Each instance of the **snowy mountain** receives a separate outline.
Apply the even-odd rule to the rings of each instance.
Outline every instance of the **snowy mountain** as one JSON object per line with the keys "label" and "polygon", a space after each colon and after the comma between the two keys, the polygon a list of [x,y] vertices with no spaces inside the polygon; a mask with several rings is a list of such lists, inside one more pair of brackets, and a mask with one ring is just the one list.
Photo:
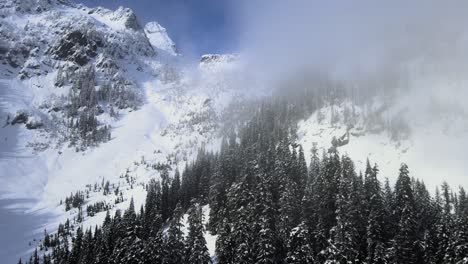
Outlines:
{"label": "snowy mountain", "polygon": [[[238,130],[237,124],[249,124],[241,114],[268,116],[268,104],[273,92],[248,69],[240,54],[204,54],[196,65],[191,64],[179,52],[163,26],[155,21],[142,25],[132,10],[121,7],[114,11],[102,7],[90,8],[64,0],[7,0],[0,3],[0,188],[0,199],[6,199],[9,208],[20,208],[22,212],[48,213],[45,219],[33,217],[29,221],[40,221],[40,229],[26,236],[30,240],[42,235],[43,228],[54,234],[59,223],[71,221],[73,226],[86,229],[101,225],[108,211],[113,215],[117,210],[125,211],[133,200],[136,210],[145,205],[149,182],[175,176],[176,170],[182,172],[205,152],[222,150],[227,155],[225,139]],[[411,176],[425,181],[431,191],[445,179],[453,186],[464,184],[464,174],[468,169],[464,161],[464,148],[468,143],[466,115],[456,114],[449,109],[435,119],[432,112],[433,103],[418,107],[401,95],[388,102],[378,95],[362,103],[357,103],[350,99],[320,102],[318,107],[297,122],[295,142],[304,148],[305,160],[310,161],[314,146],[326,153],[335,150],[352,158],[358,170],[365,171],[366,159],[379,165],[379,180],[389,177],[394,183],[402,162],[409,164]],[[295,125],[296,117],[289,110],[303,107],[293,100],[280,105],[288,113],[280,117],[280,129],[271,131],[272,142]],[[245,133],[230,138],[230,144],[249,149],[241,138],[263,134],[247,126]],[[210,255],[214,257],[216,236],[204,230]],[[25,255],[23,247],[0,254],[13,260]],[[208,205],[204,205],[201,212],[204,226],[212,215]],[[35,241],[28,247],[29,253],[43,242]],[[181,222],[188,226],[189,214],[182,214]],[[239,162],[251,152],[236,154]],[[439,164],[428,168],[427,163]],[[185,227],[184,236],[190,232]],[[253,120],[260,123],[263,119]]]}
{"label": "snowy mountain", "polygon": [[[125,153],[125,162],[130,163],[135,160],[127,156],[135,154],[138,160],[142,154],[126,148],[138,149],[138,144],[143,144],[150,148],[148,142],[130,144],[130,140],[144,140],[162,134],[172,137],[190,134],[195,130],[209,129],[202,126],[213,126],[222,110],[239,91],[231,91],[225,73],[233,59],[210,61],[209,71],[204,56],[200,62],[201,79],[181,64],[174,44],[167,34],[165,29],[156,22],[151,22],[142,28],[131,9],[121,8],[113,11],[98,7],[93,9],[63,1],[7,1],[2,8],[3,15],[2,24],[3,47],[2,64],[4,74],[2,83],[6,88],[5,93],[19,100],[4,99],[6,122],[12,125],[26,123],[20,130],[24,136],[20,141],[20,146],[33,146],[23,150],[35,154],[34,159],[48,160],[41,173],[37,168],[34,173],[42,175],[33,179],[42,178],[43,183],[52,184],[47,178],[61,178],[69,176],[53,176],[55,171],[60,175],[73,173],[69,166],[63,163],[69,161],[81,168],[78,174],[83,174],[83,164],[74,158],[96,160],[105,158],[107,149],[119,149]],[[108,174],[118,176],[127,165],[117,161],[100,164],[118,164],[122,166],[106,173],[97,172],[81,182],[86,183]],[[199,137],[208,137],[206,133],[191,139],[171,140],[172,144],[200,146]],[[156,148],[175,149],[163,145],[164,140],[156,139]],[[4,165],[10,173],[19,166]],[[156,121],[150,125],[145,121],[148,117]],[[95,170],[97,162],[89,165],[89,170]],[[100,146],[94,149],[87,149],[88,146]],[[191,119],[201,120],[199,125]],[[45,163],[37,160],[31,164]],[[71,179],[82,178],[69,175]],[[7,192],[16,188],[5,188]],[[185,130],[181,126],[191,126]],[[73,181],[69,185],[77,187]],[[177,157],[177,160],[188,157]]]}
{"label": "snowy mountain", "polygon": [[172,40],[171,40],[167,34],[166,29],[160,25],[156,22],[149,22],[149,23],[145,25],[144,29],[145,33],[149,40],[151,44],[154,48],[168,53],[171,55],[177,55],[177,50],[175,45]]}
{"label": "snowy mountain", "polygon": [[[400,96],[397,103],[383,103],[382,99],[376,99],[363,105],[352,103],[349,99],[339,104],[329,104],[320,109],[308,118],[300,121],[298,125],[298,142],[307,150],[312,149],[314,145],[321,151],[326,152],[335,145],[341,154],[346,154],[355,161],[358,170],[364,172],[368,158],[372,164],[377,163],[379,167],[381,180],[387,177],[394,183],[401,163],[407,163],[413,177],[423,180],[428,187],[432,191],[445,180],[452,186],[464,185],[467,168],[463,158],[464,148],[468,143],[468,123],[465,116],[459,112],[439,112],[439,116],[434,115],[433,104],[417,107],[410,101],[405,101],[405,96]],[[306,150],[306,160],[310,160],[311,152]],[[427,164],[437,164],[437,166],[427,166]]]}
{"label": "snowy mountain", "polygon": [[[88,186],[108,181],[122,190],[124,202],[114,209],[127,207],[129,198],[133,196],[137,205],[144,203],[145,191],[142,187],[151,178],[159,178],[159,166],[181,167],[196,156],[198,147],[217,148],[221,136],[218,131],[223,110],[235,98],[240,100],[249,89],[232,90],[230,85],[236,69],[234,57],[229,55],[209,55],[218,58],[229,57],[229,60],[201,60],[199,67],[194,68],[185,63],[164,28],[155,21],[142,26],[131,9],[121,8],[114,11],[103,8],[90,8],[65,1],[5,1],[1,3],[0,42],[1,79],[0,101],[2,121],[0,153],[0,194],[3,199],[33,199],[25,208],[55,213],[48,226],[57,227],[56,223],[75,217],[77,212],[73,210],[66,212],[61,202],[68,194],[85,190]],[[102,201],[114,202],[114,195],[103,196],[102,192],[89,195],[87,203]],[[123,175],[130,175],[135,182],[131,188]],[[97,223],[101,221],[98,215],[88,223]]]}

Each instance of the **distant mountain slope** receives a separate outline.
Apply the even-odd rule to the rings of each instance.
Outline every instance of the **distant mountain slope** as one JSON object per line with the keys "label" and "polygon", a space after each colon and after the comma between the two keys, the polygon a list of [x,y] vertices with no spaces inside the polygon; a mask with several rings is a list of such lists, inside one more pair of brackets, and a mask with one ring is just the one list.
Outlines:
{"label": "distant mountain slope", "polygon": [[[63,202],[66,197],[104,182],[120,187],[120,193],[105,194],[101,191],[91,192],[86,199],[87,204],[102,202],[113,204],[120,201],[112,210],[127,208],[130,197],[134,198],[137,205],[144,203],[146,190],[142,187],[151,179],[159,179],[162,167],[181,168],[195,157],[199,147],[218,148],[221,135],[219,130],[224,109],[235,99],[251,98],[249,88],[232,89],[235,73],[240,68],[234,55],[209,55],[213,58],[231,58],[227,60],[201,60],[199,65],[192,66],[178,51],[164,28],[155,21],[142,26],[131,9],[121,8],[114,11],[103,8],[90,8],[67,1],[28,0],[24,1],[9,0],[0,3],[0,75],[2,89],[0,93],[1,134],[0,149],[0,199],[33,199],[24,210],[29,211],[38,209],[56,214],[46,225],[53,229],[66,219],[77,219],[77,208],[67,211]],[[101,214],[85,217],[84,226],[101,222]]]}
{"label": "distant mountain slope", "polygon": [[191,67],[180,54],[164,28],[155,21],[142,26],[132,10],[121,7],[114,11],[100,7],[90,8],[67,1],[8,0],[1,3],[0,53],[2,88],[2,127],[2,148],[14,144],[1,154],[0,167],[5,174],[0,178],[2,197],[19,198],[39,198],[37,208],[55,208],[63,198],[71,192],[81,190],[87,185],[106,180],[117,183],[123,174],[130,171],[143,183],[149,178],[158,177],[159,172],[151,168],[142,169],[135,164],[144,160],[149,163],[181,166],[195,156],[197,148],[203,145],[216,145],[220,136],[218,131],[221,114],[233,99],[240,100],[250,93],[248,87],[241,89],[232,89],[235,78],[237,55],[208,55],[201,58],[200,66]]}
{"label": "distant mountain slope", "polygon": [[408,164],[412,177],[423,180],[431,191],[435,191],[435,187],[446,181],[452,186],[464,185],[464,181],[468,167],[464,159],[465,148],[468,144],[468,124],[463,114],[452,112],[439,112],[440,116],[433,115],[431,111],[432,105],[425,106],[421,109],[405,101],[404,95],[391,104],[385,104],[380,100],[376,99],[373,103],[358,105],[346,101],[337,105],[327,105],[308,118],[299,122],[298,129],[298,142],[304,146],[308,158],[311,154],[310,150],[315,146],[322,151],[327,151],[335,145],[340,153],[349,155],[356,163],[357,169],[364,172],[367,158],[372,164],[377,163],[379,167],[381,180],[387,177],[393,182],[402,163]]}

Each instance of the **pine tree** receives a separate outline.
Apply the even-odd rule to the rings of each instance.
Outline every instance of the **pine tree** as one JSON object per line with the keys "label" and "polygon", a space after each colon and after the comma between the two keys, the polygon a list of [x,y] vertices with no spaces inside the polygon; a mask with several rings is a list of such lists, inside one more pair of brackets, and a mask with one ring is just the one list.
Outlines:
{"label": "pine tree", "polygon": [[309,172],[307,184],[305,191],[304,197],[302,203],[302,212],[303,220],[307,226],[308,230],[314,230],[318,221],[319,197],[319,192],[322,188],[323,182],[320,170],[321,164],[320,160],[318,156],[317,144],[314,144],[312,151],[312,155]]}
{"label": "pine tree", "polygon": [[78,227],[75,238],[74,239],[72,245],[72,250],[70,256],[69,262],[72,263],[76,263],[74,264],[80,263],[82,251],[83,237],[83,233],[81,227]]}
{"label": "pine tree", "polygon": [[321,163],[318,153],[317,143],[314,143],[313,146],[312,151],[311,149],[312,154],[308,176],[308,183],[311,184],[313,183],[315,179],[320,173],[320,169]]}
{"label": "pine tree", "polygon": [[178,204],[175,209],[173,215],[165,243],[165,247],[167,251],[165,255],[164,262],[166,264],[176,264],[183,263],[184,257],[184,252],[185,244],[182,231],[183,223],[182,225],[181,221],[183,214],[182,208],[180,204]]}
{"label": "pine tree", "polygon": [[160,208],[160,200],[161,196],[159,183],[153,180],[151,180],[148,186],[147,196],[146,198],[143,223],[143,237],[147,239],[148,238],[157,234],[162,226],[162,218]]}
{"label": "pine tree", "polygon": [[288,245],[287,247],[288,251],[286,261],[289,264],[309,264],[314,263],[313,252],[311,246],[310,238],[310,234],[308,233],[308,229],[305,223],[303,222],[292,230],[290,236],[288,240]]}
{"label": "pine tree", "polygon": [[208,228],[212,234],[216,234],[219,230],[222,223],[222,219],[226,216],[227,188],[227,182],[228,180],[223,173],[223,168],[225,165],[221,163],[224,162],[223,156],[226,151],[227,146],[225,142],[222,147],[221,153],[219,158],[216,163],[211,179],[209,195],[210,207],[210,211]]}
{"label": "pine tree", "polygon": [[253,263],[254,257],[252,250],[253,242],[253,235],[250,226],[251,222],[247,220],[249,219],[248,212],[243,210],[239,215],[239,220],[234,223],[232,230],[232,238],[234,242],[235,246],[234,251],[234,263],[238,263],[243,264]]}
{"label": "pine tree", "polygon": [[[329,159],[324,159],[325,165],[323,172],[323,188],[320,192],[320,213],[323,218],[323,222],[325,230],[331,230],[336,224],[336,206],[335,201],[338,190],[338,186],[341,169],[341,165],[338,153],[334,151],[331,155]],[[327,233],[326,237],[330,236]]]}
{"label": "pine tree", "polygon": [[457,219],[456,226],[456,230],[453,235],[450,247],[453,251],[453,255],[455,257],[451,260],[455,263],[468,263],[468,215],[466,215]]}
{"label": "pine tree", "polygon": [[281,258],[278,246],[278,238],[275,233],[276,228],[275,223],[275,211],[273,202],[272,187],[272,177],[260,174],[258,187],[255,199],[255,209],[260,220],[255,223],[258,228],[257,234],[255,237],[254,247],[255,263],[261,263],[265,264],[270,263],[278,263]]}
{"label": "pine tree", "polygon": [[284,191],[281,195],[279,203],[280,209],[280,217],[279,230],[283,241],[286,241],[292,229],[299,224],[300,220],[301,212],[301,199],[298,195],[300,192],[298,187],[296,183],[289,179],[286,179],[285,182],[286,186]]}
{"label": "pine tree", "polygon": [[415,208],[416,234],[417,239],[415,247],[416,258],[418,263],[427,261],[427,251],[430,250],[430,246],[426,243],[433,243],[427,239],[430,239],[432,238],[426,235],[430,233],[431,235],[436,233],[437,215],[433,208],[433,202],[430,196],[430,194],[427,190],[424,183],[418,180],[414,180],[413,185],[415,204]]}
{"label": "pine tree", "polygon": [[408,167],[406,164],[402,164],[400,169],[400,173],[395,186],[395,213],[398,219],[401,219],[401,215],[405,207],[414,205],[414,200],[413,191],[411,187],[412,184],[409,175]]}
{"label": "pine tree", "polygon": [[38,264],[40,263],[38,254],[37,249],[37,247],[34,252],[32,262],[30,263],[34,264]]}
{"label": "pine tree", "polygon": [[414,216],[411,207],[405,207],[401,214],[401,218],[399,224],[399,230],[396,235],[394,241],[395,254],[395,258],[397,263],[416,263],[416,253],[414,249],[415,243],[415,230],[416,224],[414,220]]}
{"label": "pine tree", "polygon": [[231,227],[225,218],[221,223],[220,226],[216,243],[216,255],[218,263],[223,264],[235,264],[234,260],[235,258],[235,246],[233,237],[231,235]]}
{"label": "pine tree", "polygon": [[170,197],[169,199],[170,193],[169,177],[167,169],[162,171],[161,176],[162,180],[161,187],[161,215],[163,222],[167,220],[170,216],[171,212],[170,207]]}
{"label": "pine tree", "polygon": [[129,230],[127,229],[133,229],[136,222],[137,216],[135,210],[133,196],[130,201],[129,207],[127,209],[124,213],[122,220],[122,224],[124,225],[124,230],[127,231]]}
{"label": "pine tree", "polygon": [[245,264],[254,262],[254,256],[252,251],[253,247],[253,230],[252,224],[254,220],[252,204],[254,200],[251,188],[252,188],[253,175],[250,171],[252,170],[252,166],[249,166],[242,181],[238,184],[234,184],[228,191],[228,211],[230,212],[231,232],[227,237],[223,238],[223,240],[232,242],[234,246],[232,249],[232,253],[225,252],[226,255],[234,255],[233,263],[241,263]]}
{"label": "pine tree", "polygon": [[173,211],[179,202],[180,198],[179,196],[181,181],[180,177],[180,173],[178,169],[176,169],[173,180],[172,180],[170,188],[170,210]]}
{"label": "pine tree", "polygon": [[165,248],[163,236],[162,232],[158,232],[155,236],[151,236],[148,240],[146,244],[146,246],[144,254],[144,263],[163,263],[164,259],[166,258],[165,254],[167,249]]}
{"label": "pine tree", "polygon": [[[95,249],[96,254],[95,255],[94,264],[107,264],[109,263],[110,253],[108,246],[106,242],[105,237],[107,235],[105,232],[100,236],[99,236],[96,243],[97,245]],[[108,227],[105,225],[103,225],[103,229],[104,228]],[[110,215],[107,213],[106,218]],[[107,220],[103,223],[107,223],[105,222],[111,220]]]}
{"label": "pine tree", "polygon": [[353,262],[358,259],[359,253],[359,247],[358,243],[359,239],[359,235],[356,228],[360,223],[354,222],[353,216],[356,210],[353,203],[352,183],[355,178],[354,166],[351,160],[347,157],[343,157],[342,162],[342,171],[338,179],[339,182],[338,191],[336,198],[336,224],[331,231],[332,237],[329,239],[328,256],[329,261],[338,261],[338,263],[344,263]]}
{"label": "pine tree", "polygon": [[[445,252],[444,261],[448,263],[467,263],[468,261],[468,207],[466,194],[463,188],[460,188],[458,202],[452,199],[453,203],[456,208],[456,217],[451,228],[450,238]],[[447,196],[446,192],[448,192],[448,187],[445,183],[442,187],[444,196]],[[446,212],[452,208],[448,205],[445,205],[444,211]]]}
{"label": "pine tree", "polygon": [[413,191],[411,187],[411,181],[409,174],[408,168],[406,164],[402,164],[399,177],[398,177],[395,189],[396,202],[396,209],[395,213],[399,221],[398,226],[398,230],[395,236],[393,245],[395,252],[395,259],[397,263],[416,263],[415,245],[416,241],[416,225],[414,213],[414,198]]}
{"label": "pine tree", "polygon": [[145,258],[145,254],[144,249],[145,251],[145,246],[144,241],[137,237],[133,240],[133,242],[128,249],[127,253],[116,263],[136,264],[140,264],[144,263]]}
{"label": "pine tree", "polygon": [[144,246],[143,242],[139,236],[141,233],[141,225],[139,217],[135,212],[133,198],[132,198],[130,202],[129,208],[125,211],[123,216],[121,222],[117,225],[119,230],[118,235],[120,239],[114,248],[111,257],[112,263],[121,263],[122,261],[125,263],[137,263],[143,260],[143,254]]}
{"label": "pine tree", "polygon": [[304,196],[305,188],[307,185],[309,175],[308,174],[308,170],[307,165],[304,154],[304,150],[303,150],[302,146],[299,146],[298,163],[299,182],[298,184],[300,191],[298,195],[298,196],[301,200]]}
{"label": "pine tree", "polygon": [[92,229],[87,229],[84,235],[82,247],[81,258],[80,262],[83,263],[92,263],[95,258],[94,251],[95,246],[93,236],[91,230]]}
{"label": "pine tree", "polygon": [[211,263],[210,257],[204,236],[203,218],[202,209],[199,204],[194,204],[189,212],[189,231],[186,244],[186,263],[200,264]]}
{"label": "pine tree", "polygon": [[385,241],[384,234],[384,219],[385,213],[383,210],[383,206],[384,206],[381,192],[380,183],[377,178],[378,170],[376,164],[372,170],[367,169],[366,172],[365,184],[367,208],[368,212],[367,231],[367,263],[381,263],[383,260],[383,253],[382,249],[384,246]]}
{"label": "pine tree", "polygon": [[452,214],[452,203],[451,192],[450,188],[446,182],[444,182],[441,187],[442,191],[441,205],[442,215],[438,224],[437,225],[437,235],[438,243],[437,258],[437,262],[440,263],[453,259],[453,252],[450,251],[450,239],[452,235],[453,221]]}

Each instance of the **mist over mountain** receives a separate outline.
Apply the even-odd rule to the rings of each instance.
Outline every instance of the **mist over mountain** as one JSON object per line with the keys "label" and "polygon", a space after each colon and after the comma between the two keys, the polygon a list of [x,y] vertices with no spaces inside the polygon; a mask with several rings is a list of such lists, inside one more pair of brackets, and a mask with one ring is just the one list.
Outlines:
{"label": "mist over mountain", "polygon": [[46,263],[464,263],[468,262],[468,202],[466,191],[468,131],[467,38],[465,2],[424,1],[380,3],[373,1],[346,2],[336,1],[242,1],[230,7],[240,45],[236,54],[205,54],[196,59],[178,49],[194,43],[175,43],[165,26],[156,21],[143,23],[138,14],[129,8],[88,7],[68,0],[7,0],[0,3],[0,226],[0,257],[7,262]]}

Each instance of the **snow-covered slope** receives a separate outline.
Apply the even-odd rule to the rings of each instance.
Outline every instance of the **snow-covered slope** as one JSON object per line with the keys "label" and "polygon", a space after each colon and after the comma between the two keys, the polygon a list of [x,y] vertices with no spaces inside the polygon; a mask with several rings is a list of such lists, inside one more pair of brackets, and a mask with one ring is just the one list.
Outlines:
{"label": "snow-covered slope", "polygon": [[[138,209],[144,202],[146,192],[144,187],[150,179],[159,179],[161,167],[170,168],[171,174],[195,158],[199,147],[218,149],[220,142],[220,128],[224,119],[223,113],[231,102],[258,98],[269,94],[252,73],[246,70],[240,55],[226,54],[205,54],[195,66],[184,61],[163,26],[154,21],[142,26],[132,10],[121,7],[114,11],[103,8],[89,8],[63,0],[8,0],[0,2],[0,199],[27,199],[28,203],[20,208],[28,212],[39,210],[53,214],[53,217],[42,218],[47,229],[51,231],[67,219],[76,220],[80,214],[77,208],[66,210],[63,201],[70,193],[87,192],[83,207],[102,202],[109,206],[111,213],[128,207],[131,197]],[[350,155],[357,163],[358,169],[363,170],[367,158],[379,164],[382,177],[396,178],[401,161],[408,163],[412,176],[422,179],[432,188],[445,178],[453,187],[463,182],[468,166],[465,162],[464,148],[468,145],[467,115],[456,115],[449,111],[433,119],[429,108],[414,105],[402,96],[397,102],[386,103],[377,99],[366,105],[355,105],[348,101],[337,105],[329,105],[299,123],[298,140],[309,155],[314,142],[325,151],[330,148],[333,137],[337,138],[339,153]],[[85,228],[100,224],[106,215],[103,211],[92,216],[84,215],[81,224]],[[214,254],[214,237],[206,233],[210,253]],[[103,188],[108,181],[111,193],[104,193]],[[204,207],[205,221],[210,208]]]}
{"label": "snow-covered slope", "polygon": [[149,23],[145,25],[144,30],[151,44],[154,48],[168,53],[171,55],[177,55],[177,51],[176,47],[174,43],[169,37],[167,34],[166,29],[156,22],[149,22]]}
{"label": "snow-covered slope", "polygon": [[[89,8],[60,0],[33,0],[17,1],[9,0],[0,3],[0,66],[1,70],[0,83],[0,199],[28,199],[28,204],[20,208],[30,212],[38,210],[53,213],[53,218],[47,218],[46,228],[52,231],[60,221],[77,219],[78,209],[65,210],[64,199],[72,193],[88,191],[84,207],[101,201],[112,206],[111,211],[126,208],[132,196],[138,209],[144,201],[146,193],[143,187],[151,178],[159,178],[160,167],[181,168],[195,157],[198,148],[217,149],[220,142],[219,129],[224,109],[235,99],[241,100],[255,97],[261,93],[252,94],[248,86],[233,90],[233,84],[240,81],[235,72],[241,68],[235,55],[205,55],[195,67],[185,63],[164,28],[155,21],[142,27],[131,9],[121,8],[114,11],[103,8]],[[87,135],[94,135],[91,130],[74,138],[75,125],[80,119],[69,113],[76,99],[76,112],[96,118],[96,131],[105,128],[110,130],[110,138],[85,145]],[[104,211],[92,216],[84,216],[83,227],[102,223]],[[120,193],[103,194],[102,182],[110,182],[113,191],[118,188]],[[85,89],[90,89],[89,96],[82,96]],[[88,101],[97,101],[92,106]],[[32,216],[31,221],[40,219]],[[116,199],[124,198],[116,204]]]}
{"label": "snow-covered slope", "polygon": [[307,159],[310,160],[311,150],[315,143],[318,149],[328,151],[332,146],[333,137],[337,139],[339,153],[349,155],[355,162],[358,170],[365,171],[367,157],[373,163],[377,163],[380,170],[379,176],[382,181],[387,177],[392,181],[396,181],[401,163],[407,163],[412,177],[423,180],[431,191],[445,180],[452,186],[456,187],[460,185],[466,187],[468,166],[466,162],[466,146],[468,146],[468,119],[462,112],[438,111],[438,116],[433,115],[433,103],[415,105],[410,99],[414,98],[411,94],[407,94],[390,103],[382,104],[383,100],[376,99],[369,103],[362,105],[356,105],[348,101],[335,105],[328,105],[321,109],[305,120],[300,121],[298,128],[298,142],[302,144],[306,151]]}
{"label": "snow-covered slope", "polygon": [[[20,124],[15,126],[19,129],[18,135],[6,137],[3,143],[17,141],[18,147],[12,158],[3,158],[0,165],[6,176],[0,178],[3,197],[43,197],[44,201],[56,203],[58,198],[101,178],[118,178],[134,161],[158,151],[161,160],[167,159],[166,155],[175,155],[173,164],[189,159],[192,150],[214,137],[219,115],[232,98],[241,96],[246,90],[230,90],[230,80],[224,77],[230,75],[232,60],[212,61],[209,66],[216,72],[188,68],[181,63],[174,44],[163,27],[156,22],[150,22],[143,29],[131,9],[121,8],[114,11],[99,7],[93,9],[63,1],[27,1],[7,1],[2,4],[2,53],[0,59],[3,63],[2,86],[6,87],[3,92],[6,96],[2,98],[4,120],[8,123],[20,113],[25,113],[28,122],[41,124],[37,129],[27,129]],[[105,88],[124,91],[113,99],[98,103],[96,117],[99,127],[111,126],[111,140],[96,147],[77,152],[78,147],[69,147],[70,129],[66,123],[72,117],[67,114],[69,106],[68,99],[75,86],[82,87],[71,77],[90,67],[94,73],[93,80],[97,95]],[[202,59],[200,69],[207,63]],[[90,106],[81,106],[79,110]]]}

